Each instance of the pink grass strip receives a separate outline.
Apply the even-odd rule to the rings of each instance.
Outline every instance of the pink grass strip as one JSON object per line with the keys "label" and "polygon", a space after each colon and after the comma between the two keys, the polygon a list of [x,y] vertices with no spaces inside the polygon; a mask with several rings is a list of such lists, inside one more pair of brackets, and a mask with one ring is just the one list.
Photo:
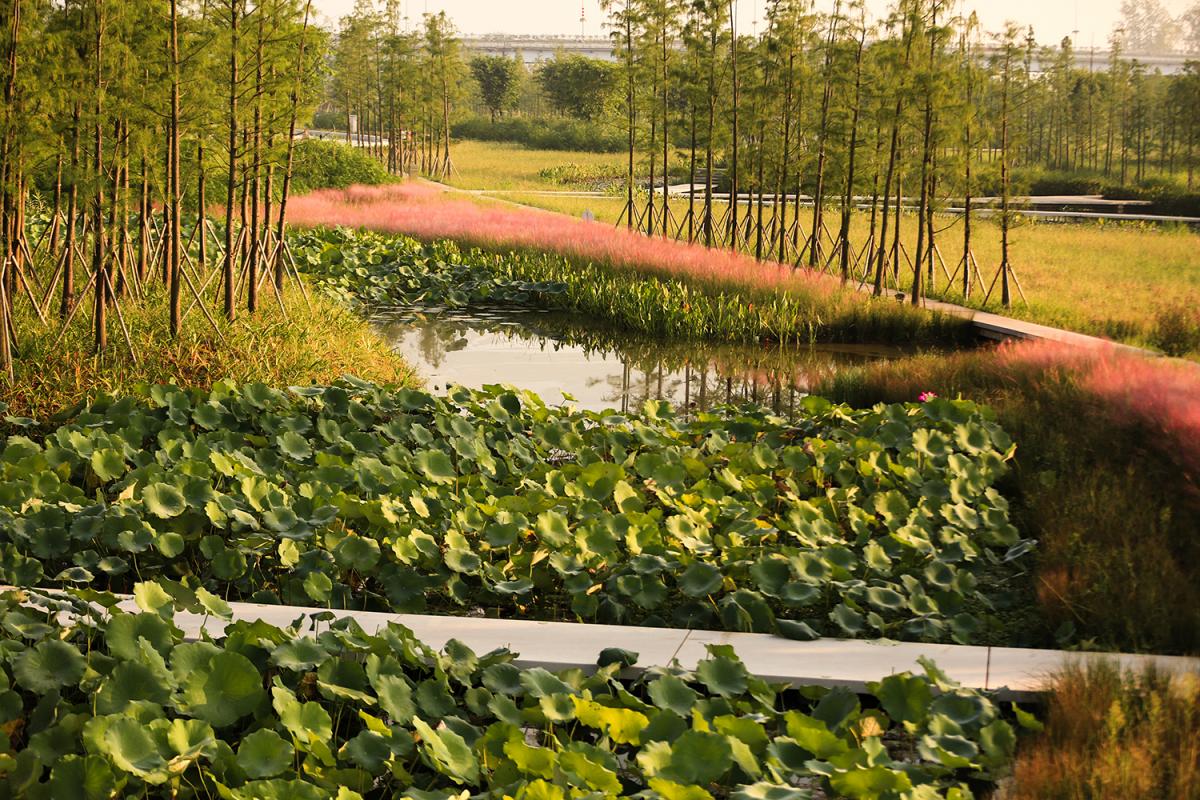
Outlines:
{"label": "pink grass strip", "polygon": [[355,187],[345,190],[323,190],[295,198],[289,208],[289,221],[303,227],[339,226],[405,234],[424,241],[448,238],[464,244],[494,249],[539,250],[635,270],[663,272],[671,276],[711,282],[825,294],[839,290],[840,282],[831,276],[775,263],[761,263],[746,255],[662,238],[652,238],[625,228],[536,209],[501,205],[487,205],[454,197],[431,185],[412,182],[381,187]]}
{"label": "pink grass strip", "polygon": [[998,359],[1006,369],[1032,369],[1042,372],[1056,372],[1070,378],[1083,390],[1096,398],[1100,407],[1118,424],[1134,424],[1156,438],[1147,445],[1167,446],[1181,466],[1196,480],[1200,481],[1200,367],[1190,363],[1148,358],[1121,351],[1114,347],[1083,348],[1054,342],[1025,342],[1005,345],[999,348]]}

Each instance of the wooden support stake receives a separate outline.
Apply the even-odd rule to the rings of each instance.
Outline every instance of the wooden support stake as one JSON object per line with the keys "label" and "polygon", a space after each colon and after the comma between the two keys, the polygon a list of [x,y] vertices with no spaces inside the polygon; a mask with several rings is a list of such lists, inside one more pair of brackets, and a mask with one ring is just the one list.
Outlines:
{"label": "wooden support stake", "polygon": [[84,305],[84,301],[96,280],[96,271],[91,271],[89,279],[82,290],[77,295],[70,311],[61,329],[52,346],[52,350],[57,348],[69,327],[80,307]]}
{"label": "wooden support stake", "polygon": [[106,291],[110,298],[117,315],[131,358],[136,366],[140,366],[140,362],[136,353],[129,330],[124,319],[119,299],[116,294],[112,289],[111,284],[106,274],[103,279],[105,281]]}

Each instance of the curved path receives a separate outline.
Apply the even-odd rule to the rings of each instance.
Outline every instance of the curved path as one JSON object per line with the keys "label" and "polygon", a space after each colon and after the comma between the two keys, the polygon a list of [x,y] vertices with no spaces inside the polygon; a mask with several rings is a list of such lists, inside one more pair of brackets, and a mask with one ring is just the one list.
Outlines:
{"label": "curved path", "polygon": [[[898,642],[889,640],[848,640],[825,638],[806,643],[765,634],[518,620],[348,611],[231,602],[233,621],[262,621],[277,627],[287,627],[299,619],[333,614],[340,618],[351,618],[370,634],[390,624],[403,625],[429,646],[439,651],[450,639],[457,639],[479,654],[502,648],[518,653],[516,665],[527,668],[538,666],[554,671],[570,669],[594,670],[600,650],[617,647],[639,654],[630,674],[675,664],[690,671],[708,655],[707,644],[730,644],[752,674],[772,682],[804,686],[842,686],[858,692],[866,691],[866,684],[900,672],[922,672],[921,658],[932,659],[943,672],[966,688],[993,691],[1001,700],[1034,700],[1051,688],[1053,675],[1070,662],[1115,661],[1124,669],[1141,670],[1152,666],[1168,674],[1200,673],[1200,658]],[[175,623],[189,639],[221,635],[227,623],[209,616],[182,612],[175,614]],[[120,604],[122,610],[137,613],[138,607],[130,597]]]}

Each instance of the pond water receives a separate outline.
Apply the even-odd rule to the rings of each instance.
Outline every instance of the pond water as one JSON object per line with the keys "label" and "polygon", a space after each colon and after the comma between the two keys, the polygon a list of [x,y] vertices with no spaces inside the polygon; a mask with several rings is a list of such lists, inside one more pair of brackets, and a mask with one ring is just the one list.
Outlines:
{"label": "pond water", "polygon": [[677,407],[695,410],[731,402],[756,402],[785,413],[820,380],[846,365],[898,357],[904,352],[897,348],[867,345],[772,346],[665,343],[618,332],[574,315],[556,312],[489,310],[415,312],[409,309],[376,315],[374,325],[426,380],[429,389],[440,390],[454,384],[475,388],[490,384],[509,384],[535,392],[552,405],[570,397],[580,408],[637,411],[646,400],[667,400]]}

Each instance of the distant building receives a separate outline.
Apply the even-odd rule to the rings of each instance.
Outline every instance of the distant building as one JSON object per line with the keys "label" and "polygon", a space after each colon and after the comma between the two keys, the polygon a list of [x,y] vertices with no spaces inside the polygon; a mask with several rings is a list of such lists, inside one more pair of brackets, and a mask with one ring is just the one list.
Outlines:
{"label": "distant building", "polygon": [[[475,36],[463,36],[460,41],[467,52],[488,55],[513,56],[519,52],[527,65],[534,65],[553,58],[557,51],[608,61],[616,61],[611,40],[604,36],[488,34]],[[1137,61],[1150,72],[1159,71],[1165,74],[1179,74],[1189,60],[1196,60],[1196,55],[1127,53],[1122,56],[1124,61]],[[1078,69],[1100,71],[1107,70],[1109,55],[1107,51],[1076,48],[1073,54]],[[1039,54],[1035,52],[1032,67],[1035,72],[1040,72]],[[981,55],[985,59],[991,55],[991,48],[984,48]],[[1058,52],[1051,48],[1050,53]]]}

